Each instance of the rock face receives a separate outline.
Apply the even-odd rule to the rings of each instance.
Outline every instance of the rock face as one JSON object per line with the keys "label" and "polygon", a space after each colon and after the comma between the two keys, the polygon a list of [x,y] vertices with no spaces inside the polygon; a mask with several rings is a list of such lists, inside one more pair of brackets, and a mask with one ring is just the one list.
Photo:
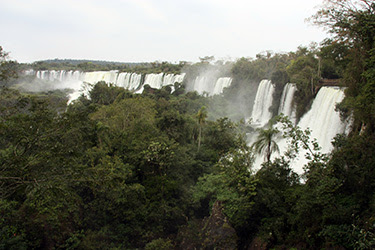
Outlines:
{"label": "rock face", "polygon": [[192,223],[183,230],[180,235],[181,241],[179,245],[179,249],[237,249],[237,240],[238,238],[234,229],[230,224],[227,218],[223,213],[223,208],[221,202],[216,201],[213,206],[212,211],[210,216],[200,221],[196,221]]}
{"label": "rock face", "polygon": [[268,249],[267,245],[268,244],[261,239],[262,238],[256,237],[256,239],[255,237],[248,248],[248,250],[264,250]]}
{"label": "rock face", "polygon": [[228,219],[223,213],[223,208],[221,202],[216,201],[213,206],[211,215],[205,221],[203,231],[203,247],[209,249],[236,249],[237,245],[237,236],[235,231],[229,223]]}

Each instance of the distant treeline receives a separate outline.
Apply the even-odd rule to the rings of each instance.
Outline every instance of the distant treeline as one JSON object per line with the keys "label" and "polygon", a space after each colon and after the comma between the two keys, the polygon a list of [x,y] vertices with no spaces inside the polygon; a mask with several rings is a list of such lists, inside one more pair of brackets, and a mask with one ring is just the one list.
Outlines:
{"label": "distant treeline", "polygon": [[56,58],[54,59],[50,59],[37,61],[36,63],[41,62],[47,63],[50,64],[65,64],[78,65],[82,63],[90,63],[98,65],[125,65],[130,67],[133,66],[146,65],[151,63],[144,63],[136,62],[138,63],[124,62],[107,61],[101,60],[97,60],[77,59],[60,59]]}
{"label": "distant treeline", "polygon": [[38,61],[31,64],[21,64],[22,69],[29,69],[31,68],[37,71],[40,70],[76,70],[85,72],[98,71],[102,71],[117,70],[121,72],[132,72],[144,74],[151,73],[172,73],[176,74],[180,73],[181,69],[185,64],[187,62],[181,62],[178,64],[174,64],[167,62],[158,62],[136,63],[132,63],[110,62],[106,61],[86,60],[60,59],[55,59],[49,60]]}

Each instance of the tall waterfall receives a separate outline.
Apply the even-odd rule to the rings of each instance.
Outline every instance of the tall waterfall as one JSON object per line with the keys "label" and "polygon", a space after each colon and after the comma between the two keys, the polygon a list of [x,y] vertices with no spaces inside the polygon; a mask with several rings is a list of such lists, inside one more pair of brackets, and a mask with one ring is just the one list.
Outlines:
{"label": "tall waterfall", "polygon": [[210,93],[213,89],[213,80],[208,78],[209,77],[203,76],[197,76],[194,82],[193,89],[193,90],[198,92],[199,94]]}
{"label": "tall waterfall", "polygon": [[284,115],[289,117],[290,121],[291,120],[294,124],[296,120],[296,113],[294,105],[293,107],[293,103],[294,93],[295,93],[297,89],[295,85],[291,83],[287,83],[284,87],[282,94],[281,101],[280,99],[280,104],[278,112],[278,114],[284,114]]}
{"label": "tall waterfall", "polygon": [[272,114],[269,110],[272,104],[273,98],[273,94],[275,90],[275,88],[271,82],[270,80],[262,80],[260,83],[257,91],[251,116],[253,124],[257,127],[262,127],[267,124],[270,119],[272,118]]}
{"label": "tall waterfall", "polygon": [[344,133],[347,124],[341,121],[339,113],[335,111],[336,104],[342,101],[344,97],[344,93],[342,89],[335,87],[322,87],[319,91],[314,101],[310,110],[303,116],[298,124],[302,129],[310,128],[312,130],[311,137],[316,138],[319,144],[322,148],[321,152],[325,153],[329,152],[332,148],[331,141],[337,133]]}
{"label": "tall waterfall", "polygon": [[[319,91],[309,111],[302,117],[297,126],[304,130],[308,128],[311,130],[310,140],[316,139],[321,148],[320,153],[329,153],[333,148],[331,142],[337,133],[346,133],[349,126],[349,122],[343,122],[340,118],[339,113],[335,111],[336,104],[342,101],[344,97],[344,93],[343,90],[337,87],[322,87]],[[252,115],[254,121],[258,121],[257,125],[260,127],[265,125],[272,116],[266,112],[272,101],[272,89],[269,81],[262,81],[258,89]],[[291,84],[287,84],[284,89],[280,102],[279,113],[283,113],[290,117],[294,117],[294,109],[292,105],[294,92],[296,91],[295,85]],[[296,173],[303,174],[303,167],[308,161],[305,157],[306,151],[302,149],[296,159],[291,162],[291,166]],[[286,151],[288,144],[287,139],[280,137],[275,139],[282,154]],[[259,168],[264,159],[262,155],[257,155],[255,159],[254,167]],[[257,134],[249,134],[249,145],[256,141]],[[277,156],[276,152],[273,156],[273,158]]]}
{"label": "tall waterfall", "polygon": [[[337,134],[346,132],[347,127],[349,126],[349,122],[343,122],[340,118],[339,113],[335,111],[336,104],[342,101],[344,97],[344,93],[343,90],[337,87],[322,87],[314,100],[310,110],[302,117],[297,126],[304,130],[308,128],[311,130],[310,140],[315,138],[321,148],[320,153],[329,153],[333,148],[331,142],[336,135]],[[297,158],[290,164],[296,173],[303,174],[303,166],[309,161],[305,158],[306,150],[301,150]],[[281,139],[278,143],[281,151],[286,151],[287,143],[285,139]]]}
{"label": "tall waterfall", "polygon": [[208,93],[208,96],[218,95],[222,93],[224,89],[225,88],[230,86],[232,81],[232,78],[228,77],[223,77],[217,78],[210,76],[197,76],[193,84],[193,91],[197,91],[200,94]]}
{"label": "tall waterfall", "polygon": [[214,89],[212,94],[214,95],[218,95],[222,93],[224,89],[230,86],[232,81],[232,78],[228,77],[221,77],[216,81]]}

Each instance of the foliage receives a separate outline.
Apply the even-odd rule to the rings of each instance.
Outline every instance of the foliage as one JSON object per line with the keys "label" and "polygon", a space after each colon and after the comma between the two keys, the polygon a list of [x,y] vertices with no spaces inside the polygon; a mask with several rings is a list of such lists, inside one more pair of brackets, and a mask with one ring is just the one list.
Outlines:
{"label": "foliage", "polygon": [[0,45],[0,84],[3,85],[12,78],[16,78],[18,75],[18,65],[16,61],[13,61],[9,60],[9,53],[4,51],[2,47]]}
{"label": "foliage", "polygon": [[204,106],[198,111],[197,115],[197,119],[199,126],[198,144],[198,151],[199,151],[201,143],[202,131],[202,127],[204,124],[207,117],[207,112],[205,107]]}
{"label": "foliage", "polygon": [[[260,241],[268,248],[283,249],[374,249],[375,169],[374,145],[375,137],[375,94],[374,3],[368,0],[352,1],[328,0],[312,19],[316,24],[325,26],[334,35],[320,46],[299,47],[297,51],[280,54],[268,52],[257,55],[256,59],[240,59],[232,65],[221,65],[225,73],[232,66],[233,85],[222,96],[205,98],[194,92],[184,93],[185,86],[180,85],[174,94],[167,88],[156,90],[145,88],[144,94],[136,94],[102,82],[94,85],[88,97],[83,96],[67,107],[65,98],[60,92],[28,95],[11,89],[1,88],[0,96],[0,249],[134,249],[213,248],[230,238],[230,248],[246,249]],[[334,150],[329,154],[322,154],[316,141],[310,138],[311,131],[300,129],[284,117],[280,117],[283,135],[288,142],[288,151],[282,156],[271,159],[271,153],[277,149],[273,140],[278,130],[272,127],[261,130],[259,140],[252,149],[246,145],[244,134],[246,126],[243,122],[236,123],[211,106],[232,110],[247,106],[252,100],[239,103],[230,101],[236,96],[245,97],[256,89],[256,82],[264,78],[271,79],[278,89],[273,99],[278,98],[284,85],[289,81],[296,83],[298,90],[295,96],[298,114],[303,114],[320,86],[321,77],[342,78],[341,83],[347,87],[345,101],[338,106],[343,115],[353,115],[353,131],[348,135],[338,135],[333,142]],[[212,69],[217,67],[207,62],[214,58],[203,57],[202,62],[194,65],[161,63],[157,62],[143,65],[117,65],[99,64],[83,61],[73,65],[69,62],[37,62],[34,66],[39,70],[59,68],[89,70],[110,69],[151,73],[188,71],[195,77],[201,68]],[[0,47],[0,81],[7,82],[15,75],[17,64],[8,60],[6,52]],[[299,176],[291,170],[291,163],[301,150],[306,151],[305,175]],[[263,149],[268,160],[257,173],[253,172],[253,155]],[[244,113],[236,110],[235,118],[241,117]]]}
{"label": "foliage", "polygon": [[253,197],[255,194],[255,189],[256,181],[251,174],[250,170],[252,163],[252,156],[247,147],[244,146],[238,150],[233,149],[223,156],[216,167],[215,172],[202,176],[199,180],[194,190],[194,200],[197,202],[201,202],[205,199],[209,201],[212,206],[215,201],[223,202],[224,206],[224,212],[228,217],[230,222],[234,227],[235,229],[240,230],[245,227],[246,222],[249,218],[249,212],[253,204]]}
{"label": "foliage", "polygon": [[279,152],[279,148],[275,140],[274,139],[279,131],[276,128],[270,127],[267,129],[258,129],[258,132],[257,141],[254,142],[252,146],[257,154],[264,154],[264,157],[268,164],[270,162],[272,153],[277,152]]}
{"label": "foliage", "polygon": [[364,100],[372,100],[371,88],[374,79],[373,62],[374,53],[375,7],[373,1],[365,0],[355,1],[357,2],[347,1],[329,0],[325,2],[325,5],[310,19],[316,24],[327,28],[329,32],[333,34],[335,47],[342,51],[340,63],[345,62],[345,66],[340,67],[345,69],[343,71],[345,85],[348,87],[346,91],[346,97],[344,101],[340,106],[341,110],[347,114],[353,113],[355,118],[357,129],[360,129],[361,124],[368,124],[370,130],[374,130],[374,122],[370,110],[366,109],[367,104],[371,110],[371,104],[367,103],[365,105]]}
{"label": "foliage", "polygon": [[76,70],[85,72],[100,71],[104,71],[117,70],[121,72],[132,72],[142,74],[155,73],[159,73],[163,72],[166,73],[179,74],[182,68],[186,64],[183,62],[178,63],[180,64],[175,64],[167,62],[162,62],[138,63],[132,63],[110,62],[103,61],[83,60],[78,60],[66,59],[62,60],[59,59],[38,61],[28,65],[23,65],[26,69],[31,67],[35,70]]}

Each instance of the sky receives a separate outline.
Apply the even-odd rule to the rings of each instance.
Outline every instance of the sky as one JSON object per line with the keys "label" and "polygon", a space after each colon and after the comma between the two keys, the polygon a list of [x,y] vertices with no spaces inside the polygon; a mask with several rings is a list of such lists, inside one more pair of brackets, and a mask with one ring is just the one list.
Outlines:
{"label": "sky", "polygon": [[0,46],[10,54],[11,59],[23,63],[27,63],[47,59],[81,59],[126,62],[146,62],[163,61],[174,62],[185,61],[194,62],[199,61],[199,57],[214,56],[216,60],[234,60],[241,57],[253,57],[257,54],[265,51],[284,52],[295,51],[299,45],[307,46],[312,42],[321,42],[328,34],[304,20],[315,13],[324,0],[159,0],[0,0]]}

